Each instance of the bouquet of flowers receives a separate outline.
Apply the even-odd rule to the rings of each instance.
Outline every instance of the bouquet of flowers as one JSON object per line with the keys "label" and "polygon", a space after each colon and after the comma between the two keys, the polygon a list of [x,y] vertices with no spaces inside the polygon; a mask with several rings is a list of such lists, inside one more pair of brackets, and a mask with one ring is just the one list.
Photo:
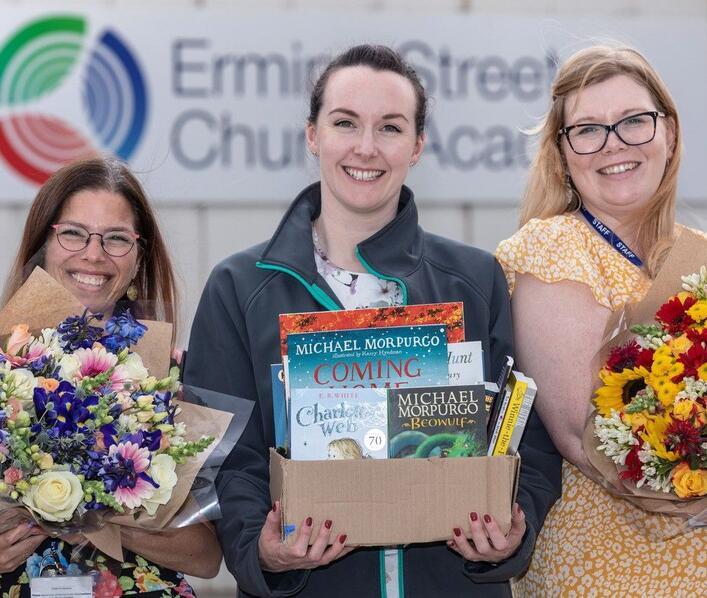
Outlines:
{"label": "bouquet of flowers", "polygon": [[[237,442],[251,413],[253,402],[204,389],[178,385],[178,369],[168,369],[173,325],[160,321],[138,322],[129,311],[119,311],[102,327],[66,289],[38,267],[0,312],[0,409],[0,510],[21,506],[48,532],[58,534],[81,531],[96,548],[117,560],[123,560],[119,526],[160,530],[220,517],[214,482],[222,463]],[[19,514],[6,518],[5,525],[16,525]],[[132,349],[139,342],[140,354]]]}
{"label": "bouquet of flowers", "polygon": [[588,420],[584,436],[584,451],[595,471],[585,472],[613,492],[650,512],[664,514],[663,522],[653,521],[655,529],[649,532],[665,538],[683,532],[695,525],[704,525],[707,512],[707,268],[703,263],[707,251],[707,241],[686,230],[677,241],[644,299],[629,306],[609,323],[610,339],[599,376],[601,383],[594,395],[595,415]]}
{"label": "bouquet of flowers", "polygon": [[92,325],[98,317],[85,314],[68,317],[55,328],[45,328],[35,337],[24,324],[16,325],[7,341],[0,348],[0,496],[22,503],[45,522],[80,525],[89,511],[121,513],[143,509],[150,515],[169,501],[177,479],[175,468],[213,443],[214,437],[204,437],[196,441],[186,441],[186,424],[174,420],[180,408],[172,400],[178,385],[176,368],[165,378],[159,380],[149,375],[139,354],[131,349],[145,333],[146,326],[135,320],[129,310],[109,319],[104,328]]}
{"label": "bouquet of flowers", "polygon": [[597,448],[611,458],[620,468],[619,478],[635,483],[638,488],[645,485],[654,490],[686,499],[707,495],[707,267],[703,266],[698,273],[682,277],[684,291],[672,297],[660,307],[655,316],[656,324],[631,326],[636,338],[611,350],[609,357],[600,374],[603,385],[596,391],[595,402],[598,412],[595,421],[595,432],[601,443]]}

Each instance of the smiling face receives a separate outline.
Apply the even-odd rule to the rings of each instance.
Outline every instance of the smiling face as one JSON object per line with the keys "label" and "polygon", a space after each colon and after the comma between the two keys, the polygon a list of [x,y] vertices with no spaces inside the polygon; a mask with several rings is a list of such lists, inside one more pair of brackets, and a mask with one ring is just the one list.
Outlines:
{"label": "smiling face", "polygon": [[[584,205],[597,216],[629,222],[649,206],[662,179],[668,159],[672,156],[674,144],[674,130],[670,118],[658,118],[655,137],[651,142],[636,146],[625,145],[614,133],[610,133],[604,148],[597,153],[586,155],[577,155],[571,148],[565,136],[561,139],[561,147],[569,173]],[[564,126],[586,123],[612,124],[625,117],[642,112],[659,110],[647,89],[626,75],[616,75],[604,81],[588,86],[581,91],[569,94],[565,103]]]}
{"label": "smiling face", "polygon": [[[138,270],[138,247],[137,243],[122,257],[109,256],[101,247],[100,237],[92,236],[87,247],[78,251],[67,251],[59,243],[53,229],[48,238],[44,264],[45,269],[91,311],[110,315],[116,303],[124,294]],[[71,197],[65,202],[57,223],[68,223],[81,226],[91,233],[105,233],[111,231],[121,231],[136,232],[136,223],[130,204],[122,195],[104,190],[82,190]]]}
{"label": "smiling face", "polygon": [[326,85],[323,102],[316,124],[308,123],[306,132],[309,150],[319,156],[322,186],[322,202],[329,208],[341,209],[351,214],[381,214],[382,218],[389,220],[395,215],[400,192],[410,165],[418,160],[424,146],[424,136],[416,134],[415,123],[416,99],[413,86],[404,76],[388,71],[377,71],[365,66],[344,67],[332,73]]}

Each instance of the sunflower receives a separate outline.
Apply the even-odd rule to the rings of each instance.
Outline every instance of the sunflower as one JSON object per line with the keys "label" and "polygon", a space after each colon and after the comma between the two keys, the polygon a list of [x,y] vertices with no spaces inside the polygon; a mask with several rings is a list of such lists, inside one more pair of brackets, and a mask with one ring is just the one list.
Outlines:
{"label": "sunflower", "polygon": [[672,423],[672,420],[669,415],[662,415],[648,418],[645,424],[644,432],[641,434],[641,438],[650,445],[657,457],[671,461],[677,461],[681,457],[676,453],[671,451],[666,448],[666,432]]}
{"label": "sunflower", "polygon": [[621,372],[613,372],[605,368],[600,371],[600,378],[604,384],[595,391],[594,401],[600,414],[604,417],[609,417],[612,410],[620,411],[631,399],[636,392],[646,385],[642,382],[650,375],[647,369],[643,367],[639,367],[631,369],[625,369]]}

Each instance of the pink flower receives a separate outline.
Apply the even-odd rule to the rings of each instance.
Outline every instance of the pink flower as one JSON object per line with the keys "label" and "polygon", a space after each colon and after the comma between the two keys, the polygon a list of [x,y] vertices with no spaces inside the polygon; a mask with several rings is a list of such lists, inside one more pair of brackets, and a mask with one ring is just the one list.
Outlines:
{"label": "pink flower", "polygon": [[156,485],[146,472],[150,465],[150,451],[146,448],[141,448],[136,443],[128,442],[111,445],[108,456],[112,462],[108,465],[104,465],[104,482],[117,501],[130,509],[140,507],[143,499],[151,497],[154,493]]}
{"label": "pink flower", "polygon": [[22,367],[48,353],[48,348],[40,342],[36,341],[32,343],[26,350],[24,356],[19,354],[26,348],[32,337],[26,324],[20,324],[13,327],[11,336],[8,340],[6,350],[0,349],[0,354],[12,365],[18,367]]}
{"label": "pink flower", "polygon": [[123,592],[118,580],[109,570],[101,571],[94,587],[94,598],[122,598]]}
{"label": "pink flower", "polygon": [[95,346],[90,349],[82,348],[73,353],[80,363],[79,371],[80,378],[89,377],[93,377],[107,372],[115,366],[118,360],[116,355],[107,352],[103,346]]}
{"label": "pink flower", "polygon": [[10,413],[11,413],[8,417],[9,420],[15,421],[19,413],[23,411],[23,407],[21,401],[15,398],[13,398],[6,402],[10,409]]}
{"label": "pink flower", "polygon": [[28,326],[25,324],[18,324],[12,328],[12,333],[7,343],[6,354],[13,355],[17,355],[20,351],[29,341],[31,337]]}
{"label": "pink flower", "polygon": [[23,474],[21,470],[15,467],[9,467],[4,473],[4,481],[6,484],[13,485],[23,478]]}

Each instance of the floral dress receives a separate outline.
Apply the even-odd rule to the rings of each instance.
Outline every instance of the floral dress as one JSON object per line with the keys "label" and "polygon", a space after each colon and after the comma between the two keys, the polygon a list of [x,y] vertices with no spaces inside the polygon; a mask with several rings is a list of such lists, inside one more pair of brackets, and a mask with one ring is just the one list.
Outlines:
{"label": "floral dress", "polygon": [[2,598],[30,598],[30,579],[34,577],[60,575],[74,576],[89,575],[95,577],[94,598],[118,598],[124,596],[138,595],[142,598],[170,598],[174,597],[195,598],[194,592],[182,574],[159,566],[146,560],[141,556],[125,551],[125,561],[121,563],[114,560],[94,549],[83,548],[79,550],[59,539],[49,538],[43,542],[27,560],[25,565],[10,573],[0,574],[0,588]]}
{"label": "floral dress", "polygon": [[[634,596],[681,597],[704,596],[707,589],[707,528],[696,529],[676,538],[661,541],[651,532],[660,527],[661,516],[648,513],[626,501],[611,495],[566,460],[563,465],[563,491],[561,499],[551,509],[540,533],[528,572],[513,585],[514,596],[538,598],[568,596]],[[623,307],[626,302],[640,300],[651,284],[642,270],[630,263],[594,231],[573,215],[565,214],[545,219],[533,219],[514,235],[499,245],[496,256],[504,269],[512,292],[516,273],[530,274],[547,283],[569,280],[588,286],[598,304],[614,311]]]}

